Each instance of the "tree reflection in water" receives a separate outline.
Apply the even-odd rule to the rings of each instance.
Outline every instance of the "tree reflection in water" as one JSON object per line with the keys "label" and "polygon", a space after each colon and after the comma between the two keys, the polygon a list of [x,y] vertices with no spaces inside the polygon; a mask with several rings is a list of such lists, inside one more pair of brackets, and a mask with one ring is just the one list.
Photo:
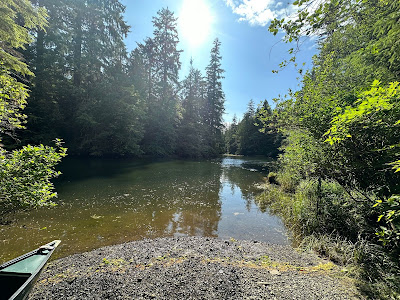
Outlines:
{"label": "tree reflection in water", "polygon": [[[18,214],[15,223],[10,226],[0,226],[0,262],[5,261],[35,246],[56,238],[63,240],[62,246],[57,253],[59,257],[108,245],[145,238],[150,238],[179,235],[191,235],[216,237],[229,235],[235,237],[235,232],[228,231],[239,225],[237,231],[250,236],[253,224],[257,227],[254,231],[259,232],[265,222],[250,215],[243,224],[237,221],[243,216],[234,215],[229,209],[250,211],[256,190],[253,185],[262,181],[262,175],[242,167],[244,161],[226,158],[212,161],[136,160],[121,160],[69,159],[65,161],[62,170],[64,174],[58,181],[56,185],[59,195],[59,205],[53,209],[41,208],[37,210]],[[226,188],[231,191],[232,195],[226,194]]]}

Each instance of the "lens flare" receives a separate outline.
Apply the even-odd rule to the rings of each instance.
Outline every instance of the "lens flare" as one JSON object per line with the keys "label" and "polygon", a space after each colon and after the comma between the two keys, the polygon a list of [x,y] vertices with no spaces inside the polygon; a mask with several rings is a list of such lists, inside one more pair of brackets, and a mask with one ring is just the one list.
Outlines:
{"label": "lens flare", "polygon": [[188,43],[190,47],[195,48],[199,47],[206,41],[210,34],[213,19],[210,8],[204,0],[184,0],[179,16],[178,22],[179,24],[179,30],[182,38]]}

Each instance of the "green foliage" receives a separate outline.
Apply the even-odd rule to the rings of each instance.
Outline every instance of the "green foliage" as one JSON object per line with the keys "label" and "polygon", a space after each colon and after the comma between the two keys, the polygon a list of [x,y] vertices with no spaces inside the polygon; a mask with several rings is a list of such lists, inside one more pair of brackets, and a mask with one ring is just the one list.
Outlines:
{"label": "green foliage", "polygon": [[207,101],[204,114],[204,121],[207,127],[208,135],[206,142],[210,150],[211,157],[224,152],[224,146],[222,134],[223,124],[223,119],[225,96],[222,87],[222,83],[223,75],[225,71],[222,67],[221,63],[222,59],[220,52],[221,43],[217,37],[213,42],[213,46],[210,52],[210,60],[206,70],[207,94]]}
{"label": "green foliage", "polygon": [[[283,29],[286,43],[295,42],[299,45],[305,36],[317,36],[320,52],[314,57],[312,69],[304,73],[301,90],[289,93],[289,98],[278,101],[274,114],[280,131],[286,136],[282,149],[285,153],[280,157],[281,169],[277,176],[282,188],[276,194],[284,215],[287,210],[290,218],[302,237],[315,236],[325,245],[316,247],[318,251],[328,253],[334,243],[326,242],[325,237],[336,239],[355,244],[353,262],[361,268],[362,278],[370,283],[363,291],[372,298],[381,297],[386,292],[386,298],[398,296],[399,210],[399,146],[400,134],[399,125],[400,115],[399,86],[400,62],[398,37],[400,30],[399,19],[400,1],[339,1],[333,0],[323,1],[304,0],[293,2],[298,9],[298,13],[288,20],[274,20],[269,29],[274,35]],[[299,48],[294,47],[288,52],[292,57],[289,61],[295,62]],[[365,249],[361,242],[368,245]]]}
{"label": "green foliage", "polygon": [[207,74],[204,78],[200,71],[194,68],[192,63],[187,76],[180,84],[178,80],[178,73],[181,67],[180,55],[182,51],[178,49],[179,38],[177,30],[177,19],[169,9],[161,9],[153,20],[154,29],[153,37],[147,39],[132,52],[129,61],[129,74],[143,99],[145,99],[146,115],[144,130],[144,136],[140,146],[145,154],[159,156],[178,155],[182,157],[208,157],[218,155],[222,144],[221,137],[224,96],[221,81],[223,71],[221,67],[220,42],[216,40],[211,51],[210,63],[206,70]]}
{"label": "green foliage", "polygon": [[[326,141],[337,148],[343,146],[354,149],[355,145],[362,148],[364,153],[364,162],[368,157],[369,165],[377,166],[377,171],[382,173],[391,163],[396,171],[396,162],[391,162],[393,158],[400,155],[399,145],[400,135],[399,125],[400,115],[400,103],[399,94],[400,88],[398,82],[392,83],[387,87],[381,87],[380,82],[375,81],[372,86],[371,90],[361,93],[360,98],[351,106],[346,107],[342,113],[333,118],[331,123],[331,127],[326,134],[328,137]],[[394,195],[390,197],[384,196],[385,201],[379,200],[375,206],[380,205],[382,212],[378,220],[386,223],[380,225],[377,234],[384,245],[396,248],[399,248],[400,231],[400,208],[398,200],[398,196]],[[389,192],[399,193],[399,189],[395,186],[398,181],[396,176],[393,183],[389,187],[385,186],[386,190],[392,186]],[[374,182],[368,182],[369,186],[373,186]],[[361,167],[365,172],[365,167]],[[388,180],[383,183],[387,184]],[[353,169],[353,173],[357,171]]]}
{"label": "green foliage", "polygon": [[[322,234],[329,234],[333,232],[340,236],[345,236],[348,240],[357,241],[359,235],[367,235],[374,232],[373,226],[369,225],[367,220],[373,219],[374,213],[371,209],[371,203],[364,201],[364,196],[356,191],[347,191],[335,181],[327,180],[320,180],[313,178],[300,181],[296,187],[294,192],[287,193],[282,187],[273,186],[269,186],[266,192],[258,197],[258,203],[263,207],[270,205],[275,213],[283,215],[286,222],[294,231],[298,237],[304,237],[315,233]],[[281,174],[278,174],[278,182],[282,185],[281,178]]]}
{"label": "green foliage", "polygon": [[139,144],[143,136],[144,104],[138,93],[129,82],[123,82],[124,78],[122,75],[120,81],[111,81],[98,85],[93,85],[90,89],[91,92],[88,100],[96,101],[96,105],[94,108],[91,102],[82,104],[78,112],[77,125],[84,130],[81,134],[79,147],[78,149],[80,154],[86,154],[92,156],[129,156],[142,154]]}
{"label": "green foliage", "polygon": [[126,8],[118,0],[86,1],[57,1],[41,0],[36,3],[41,7],[46,7],[49,17],[48,31],[38,30],[34,42],[30,44],[24,54],[37,72],[31,86],[32,92],[27,110],[29,127],[26,133],[21,133],[23,143],[42,143],[47,144],[56,137],[61,136],[66,142],[72,154],[91,155],[97,156],[106,155],[124,156],[141,154],[139,144],[143,136],[143,120],[145,115],[143,101],[132,84],[124,65],[127,55],[123,40],[129,29],[122,16]]}
{"label": "green foliage", "polygon": [[152,38],[147,38],[143,44],[139,44],[137,49],[131,55],[131,65],[133,78],[141,88],[141,93],[146,100],[147,117],[144,128],[144,137],[142,143],[143,151],[147,154],[158,156],[166,156],[174,154],[176,147],[177,134],[176,129],[178,122],[178,94],[179,88],[178,77],[178,73],[181,67],[180,56],[181,50],[178,50],[179,39],[177,29],[177,19],[172,11],[167,8],[163,8],[157,12],[157,16],[153,18],[153,25],[154,29]]}
{"label": "green foliage", "polygon": [[294,1],[293,8],[298,11],[288,19],[274,19],[269,26],[269,31],[275,35],[281,30],[285,33],[284,42],[289,43],[296,42],[295,46],[288,51],[291,56],[281,67],[287,66],[287,62],[295,61],[302,40],[306,37],[318,37],[322,43],[321,48],[322,53],[326,50],[331,51],[334,47],[340,59],[344,59],[353,64],[358,62],[358,68],[351,67],[342,69],[347,74],[350,84],[354,78],[359,82],[365,80],[370,83],[373,79],[383,79],[390,81],[398,80],[400,60],[399,52],[398,37],[400,30],[400,25],[397,21],[399,16],[400,6],[399,1],[388,1],[378,0],[374,1],[348,0],[341,1],[333,0],[326,1],[314,0]]}
{"label": "green foliage", "polygon": [[19,82],[14,78],[5,73],[0,73],[0,134],[12,134],[15,129],[21,128],[25,127],[23,125],[26,116],[20,112],[24,109],[27,102],[26,99],[28,95],[26,88],[23,84]]}
{"label": "green foliage", "polygon": [[[272,111],[266,99],[256,110],[252,99],[249,103],[247,112],[244,115],[242,120],[237,124],[236,118],[224,134],[227,153],[243,155],[263,155],[271,157],[276,157],[280,151],[278,149],[281,142],[281,135],[275,130],[273,121],[271,121],[272,117]],[[262,122],[265,127],[261,127],[258,123]]]}
{"label": "green foliage", "polygon": [[47,25],[46,16],[46,9],[34,7],[29,0],[5,0],[0,2],[0,10],[1,14],[0,23],[0,45],[2,50],[0,53],[1,70],[11,70],[14,72],[24,75],[33,75],[26,64],[21,60],[21,56],[15,49],[25,48],[23,47],[32,41],[33,37],[30,30],[38,28],[43,29]]}
{"label": "green foliage", "polygon": [[378,223],[385,223],[380,225],[380,230],[376,234],[381,242],[385,245],[395,248],[399,248],[400,238],[400,195],[394,195],[389,198],[384,200],[378,200],[374,207],[379,207],[382,214],[378,218]]}
{"label": "green foliage", "polygon": [[224,137],[225,143],[226,153],[235,155],[238,151],[238,141],[237,130],[238,124],[237,119],[235,114],[234,116],[232,122],[233,123],[228,126],[227,126],[226,130],[224,133]]}
{"label": "green foliage", "polygon": [[319,176],[324,173],[324,169],[329,168],[330,162],[326,156],[326,154],[329,150],[327,146],[322,145],[320,140],[315,138],[306,130],[293,130],[283,143],[284,154],[280,159],[284,173],[288,173],[291,174],[292,181],[298,182],[302,179],[308,177]]}
{"label": "green foliage", "polygon": [[43,28],[46,24],[46,10],[34,8],[28,0],[5,0],[0,3],[0,10],[1,14],[0,23],[0,100],[0,134],[5,134],[12,135],[15,129],[22,128],[26,116],[20,112],[25,108],[26,103],[26,99],[28,95],[26,87],[23,83],[19,82],[17,78],[27,75],[33,75],[26,64],[24,63],[20,54],[16,49],[22,48],[28,43],[32,41],[32,37],[30,33],[30,29]]}
{"label": "green foliage", "polygon": [[399,296],[399,288],[400,278],[398,274],[399,269],[396,265],[395,259],[388,257],[384,250],[380,246],[363,239],[353,242],[347,239],[334,234],[312,234],[304,238],[298,247],[306,251],[312,250],[342,266],[341,273],[354,279],[360,291],[369,299],[397,299]]}
{"label": "green foliage", "polygon": [[[281,159],[283,174],[290,174],[290,181],[298,182],[302,179],[314,176],[335,180],[346,188],[372,191],[385,198],[399,193],[398,178],[387,166],[396,165],[400,135],[398,127],[399,116],[398,83],[394,82],[384,87],[380,82],[387,82],[396,77],[396,68],[377,59],[378,53],[384,52],[397,64],[396,44],[393,38],[388,40],[386,36],[398,31],[398,25],[394,20],[398,14],[398,2],[388,5],[378,1],[375,5],[367,1],[350,2],[346,1],[339,3],[334,1],[320,2],[303,1],[296,19],[286,22],[273,22],[271,26],[276,26],[286,31],[286,39],[299,40],[302,34],[320,34],[320,53],[314,57],[313,69],[305,73],[301,90],[295,93],[289,93],[291,98],[279,101],[274,112],[280,131],[287,136],[283,149],[285,153]],[[306,7],[312,4],[314,9],[309,11]],[[382,28],[383,23],[388,24]]]}
{"label": "green foliage", "polygon": [[331,234],[314,234],[305,237],[301,242],[299,246],[301,249],[308,250],[312,250],[323,255],[330,260],[342,266],[346,266],[347,272],[349,272],[349,266],[356,263],[358,253],[357,244],[348,240],[341,238],[337,235]]}
{"label": "green foliage", "polygon": [[204,78],[199,70],[193,67],[193,60],[191,63],[189,73],[182,83],[182,104],[181,102],[182,116],[178,129],[178,137],[179,141],[176,152],[181,157],[202,157],[207,156],[207,149],[204,144],[207,137],[207,131],[206,130],[203,116],[206,105],[206,83]]}
{"label": "green foliage", "polygon": [[[322,180],[320,186],[317,179],[307,179],[297,184],[294,192],[289,193],[284,191],[281,186],[267,185],[265,191],[255,199],[261,210],[268,210],[282,217],[284,222],[292,231],[293,242],[298,244],[301,249],[312,250],[342,266],[344,274],[353,277],[362,292],[370,298],[375,299],[394,299],[399,293],[400,276],[396,252],[392,255],[388,253],[386,248],[371,239],[375,231],[375,224],[378,208],[373,208],[370,202],[365,202],[365,196],[357,191],[347,191],[336,182]],[[369,195],[372,201],[377,198]],[[278,174],[280,179],[283,174]]]}
{"label": "green foliage", "polygon": [[66,148],[61,147],[61,141],[57,140],[57,149],[43,145],[37,146],[28,145],[19,150],[15,150],[7,153],[4,149],[0,149],[0,209],[3,214],[17,209],[37,207],[40,206],[53,205],[52,198],[57,197],[53,185],[50,180],[61,174],[53,169],[66,155]]}
{"label": "green foliage", "polygon": [[[326,141],[332,145],[340,142],[358,135],[362,131],[367,131],[369,135],[379,136],[385,133],[391,133],[390,136],[386,136],[381,138],[391,139],[394,134],[388,130],[398,131],[400,123],[400,89],[399,82],[390,83],[387,88],[381,87],[379,81],[374,81],[371,89],[360,94],[361,98],[354,102],[354,106],[347,106],[342,113],[334,117],[331,123],[331,127],[326,134],[328,137]],[[378,143],[385,147],[394,148],[398,145],[386,145],[383,143]],[[342,109],[338,107],[340,113]],[[385,149],[377,149],[378,151]]]}
{"label": "green foliage", "polygon": [[[28,123],[27,130],[16,133],[23,144],[49,144],[57,137],[63,137],[71,154],[98,156],[139,156],[143,154],[159,156],[179,155],[184,156],[214,156],[220,153],[223,103],[221,56],[219,52],[220,43],[214,44],[206,80],[197,69],[192,90],[197,90],[194,94],[185,87],[189,83],[179,82],[180,56],[177,20],[173,12],[166,8],[159,10],[153,20],[154,29],[153,36],[142,43],[128,57],[124,41],[129,29],[123,17],[125,6],[118,0],[83,1],[67,0],[32,0],[33,6],[26,0],[15,1],[7,0],[0,8],[4,6],[9,18],[0,21],[6,23],[17,18],[21,20],[25,18],[16,3],[23,5],[28,4],[32,14],[29,20],[42,22],[36,26],[16,26],[14,32],[22,35],[24,42],[29,44],[22,52],[26,61],[36,73],[30,82],[19,80],[18,76],[32,73],[15,70],[10,78],[4,78],[8,71],[3,72],[4,62],[0,70],[1,81],[7,80],[8,90],[0,90],[0,120],[3,126],[2,132],[10,135],[24,126],[26,119]],[[2,140],[9,149],[17,148],[13,139]],[[29,103],[25,102],[27,96],[24,92],[26,88],[31,89]],[[22,56],[4,48],[18,60]],[[1,27],[0,37],[6,37],[11,31],[3,32]],[[27,118],[19,111],[25,107]],[[6,101],[11,96],[13,101]]]}
{"label": "green foliage", "polygon": [[[0,22],[0,43],[1,47],[0,54],[0,133],[13,136],[15,129],[24,128],[23,124],[26,117],[21,111],[25,108],[28,93],[25,84],[20,82],[22,76],[33,75],[16,49],[23,48],[25,44],[31,42],[32,38],[30,30],[43,29],[46,24],[46,11],[42,8],[35,7],[27,0],[7,0],[1,2],[0,7],[2,15]],[[50,180],[60,174],[54,170],[55,165],[66,155],[66,148],[61,147],[61,140],[56,140],[57,149],[46,146],[26,146],[21,149],[8,152],[0,145],[0,209],[2,217],[7,213],[23,208],[49,205],[53,204],[50,200],[57,195]]]}

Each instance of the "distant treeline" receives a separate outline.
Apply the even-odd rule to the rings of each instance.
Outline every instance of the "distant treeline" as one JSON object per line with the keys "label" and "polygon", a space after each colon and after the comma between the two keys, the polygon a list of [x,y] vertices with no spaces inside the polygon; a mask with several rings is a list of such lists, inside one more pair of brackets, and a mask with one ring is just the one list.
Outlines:
{"label": "distant treeline", "polygon": [[224,132],[225,148],[225,152],[229,154],[240,155],[263,155],[276,158],[279,153],[279,147],[281,146],[282,136],[276,129],[276,127],[272,126],[272,122],[267,125],[260,122],[260,118],[272,118],[273,112],[266,99],[256,110],[253,100],[250,100],[247,111],[243,114],[243,119],[238,121],[235,114],[232,121]]}
{"label": "distant treeline", "polygon": [[[125,8],[119,0],[80,1],[69,0],[32,0],[33,6],[46,8],[49,26],[35,29],[34,39],[22,53],[28,65],[35,75],[29,82],[30,95],[25,112],[28,116],[25,130],[16,133],[22,145],[30,143],[37,144],[48,144],[57,137],[64,140],[69,154],[99,156],[137,156],[142,155],[163,156],[176,155],[184,157],[209,157],[223,153],[222,127],[222,116],[224,109],[224,95],[221,82],[224,71],[221,67],[220,43],[218,39],[214,41],[205,75],[191,63],[189,73],[183,81],[178,80],[181,67],[177,19],[169,9],[161,9],[153,19],[154,30],[153,36],[138,44],[136,49],[128,54],[124,41],[130,28],[123,19]],[[7,148],[18,147],[13,140],[6,140]]]}

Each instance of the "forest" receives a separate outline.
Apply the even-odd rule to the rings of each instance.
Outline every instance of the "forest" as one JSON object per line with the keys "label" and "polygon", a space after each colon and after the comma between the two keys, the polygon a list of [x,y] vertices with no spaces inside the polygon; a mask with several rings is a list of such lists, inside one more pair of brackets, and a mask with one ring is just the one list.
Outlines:
{"label": "forest", "polygon": [[50,180],[60,174],[54,168],[66,154],[71,155],[103,157],[135,157],[142,156],[159,157],[206,158],[215,157],[224,151],[222,132],[225,95],[222,89],[223,70],[221,64],[220,41],[215,38],[210,54],[209,63],[204,73],[195,68],[193,58],[187,75],[181,82],[178,75],[181,67],[177,19],[172,11],[166,8],[160,9],[153,18],[153,36],[147,38],[128,54],[124,41],[130,28],[123,19],[125,8],[118,0],[89,1],[59,0],[8,0],[0,4],[2,15],[0,32],[1,38],[1,116],[1,204],[3,212],[14,211],[17,207],[24,208],[52,204],[50,199],[56,197]]}
{"label": "forest", "polygon": [[260,120],[263,118],[272,118],[273,112],[266,99],[255,108],[255,104],[253,100],[249,100],[248,107],[241,120],[238,120],[235,114],[231,124],[228,124],[224,131],[225,149],[225,153],[235,155],[247,155],[245,156],[261,155],[276,159],[280,152],[279,150],[282,140],[282,135],[273,126],[262,126],[262,122]]}
{"label": "forest", "polygon": [[[224,75],[219,39],[215,39],[209,55],[210,59],[204,73],[195,67],[196,57],[191,60],[188,75],[181,82],[178,75],[181,67],[177,19],[171,10],[162,8],[153,19],[154,32],[129,54],[123,41],[130,28],[123,19],[125,7],[117,0],[80,1],[68,0],[5,0],[0,3],[0,10],[4,17],[0,18],[0,166],[0,205],[3,212],[29,207],[52,205],[51,199],[56,196],[51,179],[58,176],[55,166],[68,154],[100,157],[175,156],[187,158],[212,158],[223,153],[277,157],[277,164],[268,176],[269,184],[257,200],[260,207],[281,215],[302,248],[314,250],[343,267],[344,272],[356,280],[361,291],[370,298],[395,299],[400,297],[400,66],[400,1],[384,0],[307,0],[293,1],[298,13],[292,19],[277,18],[270,23],[269,30],[272,35],[284,34],[283,41],[291,45],[287,58],[274,72],[283,72],[288,65],[295,66],[301,78],[301,88],[277,99],[272,110],[267,100],[257,106],[251,100],[241,120],[236,118],[224,129],[223,120],[225,95],[222,86]],[[297,58],[303,42],[307,38],[317,40],[318,54],[314,56],[312,68],[306,70]]]}
{"label": "forest", "polygon": [[[278,168],[269,175],[270,182],[277,181],[279,185],[270,185],[265,193],[259,197],[259,202],[282,216],[304,247],[315,251],[346,267],[345,271],[358,280],[359,288],[371,299],[399,299],[400,275],[399,263],[400,251],[400,61],[400,2],[382,0],[360,1],[318,1],[303,0],[293,2],[298,10],[296,17],[289,20],[275,19],[268,28],[271,33],[285,32],[284,42],[294,46],[289,51],[289,58],[280,65],[282,70],[291,63],[296,67],[302,79],[301,89],[293,91],[285,98],[276,99],[276,105],[272,114],[264,113],[258,120],[267,128],[275,128],[284,136]],[[302,42],[308,38],[317,39],[319,53],[313,57],[313,68],[303,71],[303,65],[297,58]]]}
{"label": "forest", "polygon": [[153,36],[138,44],[132,52],[128,54],[124,41],[130,28],[123,19],[125,7],[117,0],[91,1],[31,1],[35,10],[46,8],[46,26],[31,31],[32,41],[20,52],[35,77],[28,78],[29,100],[25,110],[26,120],[25,129],[13,131],[13,136],[18,138],[19,143],[15,143],[15,139],[4,139],[3,143],[10,149],[15,145],[38,144],[48,144],[56,138],[62,138],[70,155],[107,156],[137,156],[141,155],[160,156],[177,155],[183,157],[210,157],[218,155],[222,148],[222,116],[224,109],[224,95],[221,83],[224,71],[221,66],[220,43],[217,38],[210,52],[210,62],[205,71],[205,75],[191,63],[189,73],[183,81],[178,80],[181,67],[177,19],[169,9],[161,9],[153,19],[154,30]]}

